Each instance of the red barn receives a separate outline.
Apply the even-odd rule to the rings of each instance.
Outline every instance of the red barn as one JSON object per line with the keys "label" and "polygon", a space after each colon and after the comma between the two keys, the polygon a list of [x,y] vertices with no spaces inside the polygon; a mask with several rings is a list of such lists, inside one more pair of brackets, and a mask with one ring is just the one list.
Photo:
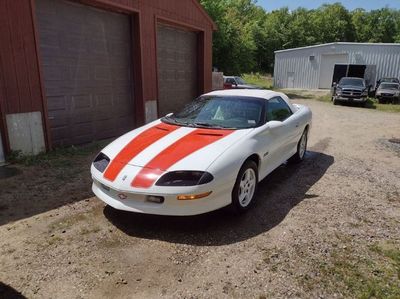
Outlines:
{"label": "red barn", "polygon": [[0,5],[0,130],[5,150],[21,150],[26,153],[36,153],[54,146],[80,144],[119,135],[169,112],[175,111],[198,95],[212,89],[212,35],[215,25],[197,0],[59,0],[1,0]]}

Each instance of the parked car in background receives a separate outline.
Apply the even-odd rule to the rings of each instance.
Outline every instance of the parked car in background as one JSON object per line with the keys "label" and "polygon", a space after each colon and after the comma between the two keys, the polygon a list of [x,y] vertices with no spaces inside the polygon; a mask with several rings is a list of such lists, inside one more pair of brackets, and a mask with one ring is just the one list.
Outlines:
{"label": "parked car in background", "polygon": [[394,103],[392,104],[400,103],[400,84],[398,83],[392,83],[384,82],[379,85],[379,86],[376,91],[376,98],[378,99],[379,103]]}
{"label": "parked car in background", "polygon": [[201,214],[230,205],[235,212],[245,212],[254,202],[258,182],[287,160],[294,162],[302,161],[306,153],[308,135],[311,128],[312,114],[308,107],[291,103],[284,93],[265,90],[222,90],[205,94],[187,106],[179,113],[171,114],[128,133],[113,142],[101,151],[92,164],[93,191],[99,199],[116,209],[140,213],[183,216]]}
{"label": "parked car in background", "polygon": [[339,82],[339,83],[334,85],[332,89],[332,100],[335,106],[341,102],[357,103],[361,105],[365,106],[367,100],[369,88],[367,85],[365,80],[361,78],[351,77],[343,77]]}
{"label": "parked car in background", "polygon": [[224,76],[224,89],[263,89],[260,87],[255,85],[249,84],[246,83],[243,79],[243,78],[236,76]]}

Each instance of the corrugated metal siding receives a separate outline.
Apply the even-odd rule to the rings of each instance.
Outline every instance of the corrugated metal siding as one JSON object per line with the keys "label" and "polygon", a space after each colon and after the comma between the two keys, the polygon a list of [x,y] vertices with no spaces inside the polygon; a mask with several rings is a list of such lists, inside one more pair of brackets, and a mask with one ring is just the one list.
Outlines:
{"label": "corrugated metal siding", "polygon": [[[349,56],[348,64],[354,64],[377,65],[377,79],[384,77],[400,77],[400,44],[346,44],[336,43],[334,44],[327,44],[315,47],[302,48],[285,51],[275,53],[274,82],[275,86],[279,88],[287,88],[288,72],[295,72],[294,84],[294,88],[317,89],[319,85],[320,67],[323,54],[340,54],[347,53]],[[310,61],[310,56],[315,56],[314,60]]]}

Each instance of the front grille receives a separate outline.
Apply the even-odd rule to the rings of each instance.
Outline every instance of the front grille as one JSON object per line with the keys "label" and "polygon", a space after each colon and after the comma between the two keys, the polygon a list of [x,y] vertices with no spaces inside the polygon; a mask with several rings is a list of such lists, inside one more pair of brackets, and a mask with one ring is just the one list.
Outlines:
{"label": "front grille", "polygon": [[357,97],[361,96],[362,92],[363,91],[357,90],[345,89],[347,90],[342,90],[342,95],[348,97]]}
{"label": "front grille", "polygon": [[394,94],[386,93],[382,93],[382,96],[391,96],[389,97],[394,96]]}

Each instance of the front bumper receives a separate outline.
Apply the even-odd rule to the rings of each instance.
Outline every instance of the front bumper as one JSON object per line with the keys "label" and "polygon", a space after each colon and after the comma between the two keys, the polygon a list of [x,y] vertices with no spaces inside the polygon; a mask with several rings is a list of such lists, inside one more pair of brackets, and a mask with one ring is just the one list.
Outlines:
{"label": "front bumper", "polygon": [[[231,203],[231,194],[234,184],[230,185],[226,184],[220,188],[212,188],[215,190],[210,190],[199,187],[195,194],[200,194],[209,191],[213,191],[210,195],[204,198],[193,200],[178,200],[176,196],[186,194],[192,194],[194,188],[190,188],[190,193],[183,192],[185,188],[182,188],[182,192],[169,193],[141,192],[129,192],[121,191],[105,185],[93,178],[93,182],[92,189],[95,195],[104,202],[116,209],[132,212],[158,215],[181,216],[188,216],[202,214],[227,206]],[[164,203],[155,203],[147,200],[149,196],[160,196],[164,197]],[[119,198],[122,194],[124,199]]]}
{"label": "front bumper", "polygon": [[379,99],[383,99],[392,100],[400,98],[400,96],[396,95],[376,95],[376,98]]}
{"label": "front bumper", "polygon": [[337,95],[333,98],[337,101],[343,101],[350,102],[363,103],[367,101],[367,97],[346,97],[341,95]]}

